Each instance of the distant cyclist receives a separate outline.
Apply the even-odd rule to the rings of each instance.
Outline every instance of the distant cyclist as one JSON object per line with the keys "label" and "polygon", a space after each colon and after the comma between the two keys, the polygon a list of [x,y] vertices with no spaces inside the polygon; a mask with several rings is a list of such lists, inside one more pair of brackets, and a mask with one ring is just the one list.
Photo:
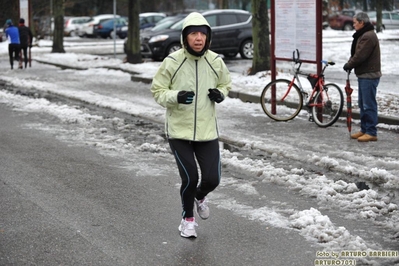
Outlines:
{"label": "distant cyclist", "polygon": [[19,61],[20,43],[19,32],[18,28],[14,26],[11,19],[7,19],[6,22],[6,27],[5,32],[7,40],[8,38],[9,44],[8,49],[11,68],[12,69],[13,69],[13,65],[14,59],[15,56],[15,60]]}
{"label": "distant cyclist", "polygon": [[[23,56],[25,69],[27,67],[28,59],[27,53],[28,47],[31,48],[32,46],[32,42],[33,36],[31,31],[29,27],[25,26],[25,21],[22,17],[19,21],[19,28],[18,26],[19,31],[20,41],[20,47],[22,52],[23,50]],[[22,64],[20,64],[20,68],[22,68]]]}

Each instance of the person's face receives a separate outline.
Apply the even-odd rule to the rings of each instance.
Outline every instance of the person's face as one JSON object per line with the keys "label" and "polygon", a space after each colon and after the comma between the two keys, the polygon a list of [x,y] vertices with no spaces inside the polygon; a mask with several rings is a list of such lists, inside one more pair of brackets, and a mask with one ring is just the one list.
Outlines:
{"label": "person's face", "polygon": [[190,47],[196,52],[201,52],[203,49],[206,43],[206,34],[205,34],[201,32],[191,32],[187,37],[187,42]]}
{"label": "person's face", "polygon": [[362,22],[359,22],[355,17],[353,20],[353,26],[356,31],[360,30],[364,25],[364,24],[363,20]]}

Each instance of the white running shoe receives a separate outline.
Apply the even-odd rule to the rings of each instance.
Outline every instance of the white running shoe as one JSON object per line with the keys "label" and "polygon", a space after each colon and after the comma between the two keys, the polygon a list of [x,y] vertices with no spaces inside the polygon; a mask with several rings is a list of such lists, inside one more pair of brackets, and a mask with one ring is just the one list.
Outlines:
{"label": "white running shoe", "polygon": [[196,231],[194,227],[199,225],[195,222],[195,218],[193,221],[188,221],[183,218],[180,225],[178,229],[179,229],[181,236],[186,238],[195,237],[196,239],[197,235]]}
{"label": "white running shoe", "polygon": [[204,220],[209,218],[210,212],[208,204],[207,198],[205,198],[201,200],[200,201],[196,199],[195,200],[195,204],[196,202],[197,209],[196,209],[199,216]]}

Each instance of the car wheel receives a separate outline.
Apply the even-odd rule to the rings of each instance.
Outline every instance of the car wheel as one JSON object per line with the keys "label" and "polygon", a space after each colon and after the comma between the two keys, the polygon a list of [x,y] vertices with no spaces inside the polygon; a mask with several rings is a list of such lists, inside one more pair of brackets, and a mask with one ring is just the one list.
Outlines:
{"label": "car wheel", "polygon": [[114,36],[116,40],[117,39],[120,37],[116,34],[115,34],[113,30],[112,30],[109,35],[110,38],[113,39],[114,39]]}
{"label": "car wheel", "polygon": [[353,29],[353,25],[349,23],[347,23],[346,25],[345,23],[343,30],[346,31],[352,31]]}
{"label": "car wheel", "polygon": [[253,49],[254,51],[253,41],[251,40],[245,40],[241,45],[240,50],[240,54],[243,59],[252,59],[253,57]]}
{"label": "car wheel", "polygon": [[180,49],[181,49],[181,45],[178,43],[174,43],[170,45],[169,45],[167,49],[166,48],[166,53],[165,57],[170,54]]}
{"label": "car wheel", "polygon": [[224,54],[223,53],[224,57],[229,58],[234,58],[237,54],[237,52],[229,52],[231,53],[225,53]]}
{"label": "car wheel", "polygon": [[77,33],[76,32],[72,30],[69,34],[70,37],[76,37],[77,35]]}

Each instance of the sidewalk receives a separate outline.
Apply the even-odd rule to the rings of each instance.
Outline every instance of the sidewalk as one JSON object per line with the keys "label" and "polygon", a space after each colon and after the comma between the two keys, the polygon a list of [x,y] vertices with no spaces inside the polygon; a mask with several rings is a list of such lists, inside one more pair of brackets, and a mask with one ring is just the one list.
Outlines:
{"label": "sidewalk", "polygon": [[[255,95],[243,93],[243,92],[230,91],[228,96],[231,98],[235,98],[239,99],[244,102],[256,103],[260,103],[260,97]],[[142,82],[148,84],[152,83],[152,79],[147,77],[143,77],[140,73],[134,72],[118,67],[113,66],[109,66],[108,69],[117,70],[125,72],[131,74],[131,80],[135,82]],[[378,118],[379,123],[390,125],[399,125],[399,117],[385,116],[380,114]],[[38,63],[49,64],[59,67],[63,69],[68,69],[85,70],[88,68],[82,67],[73,67],[56,63],[50,63],[46,61],[42,61],[39,59],[35,59]],[[352,119],[360,119],[360,115],[358,110],[352,110]],[[342,112],[341,117],[346,117],[347,114],[345,106]]]}

